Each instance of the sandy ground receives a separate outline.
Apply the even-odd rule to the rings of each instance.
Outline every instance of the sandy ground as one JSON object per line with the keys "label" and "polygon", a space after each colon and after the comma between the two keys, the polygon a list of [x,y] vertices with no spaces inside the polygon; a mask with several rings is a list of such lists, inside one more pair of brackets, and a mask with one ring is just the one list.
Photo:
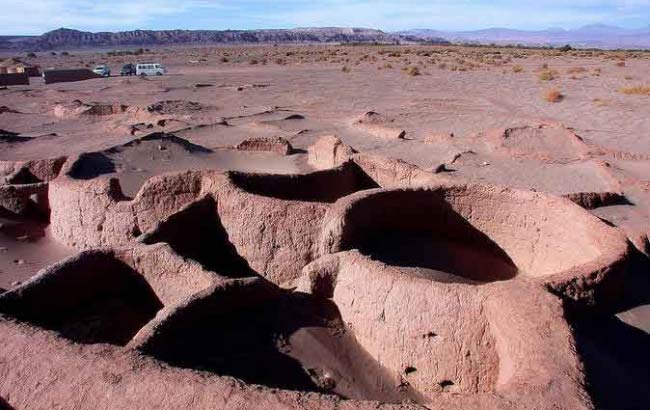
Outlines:
{"label": "sandy ground", "polygon": [[[29,85],[0,90],[0,123],[0,128],[24,138],[0,138],[0,160],[26,160],[90,152],[103,156],[106,167],[90,170],[86,177],[117,176],[126,195],[134,197],[145,179],[164,172],[208,168],[280,173],[308,172],[305,150],[321,135],[334,134],[359,151],[402,159],[429,170],[447,162],[448,177],[561,194],[576,192],[622,192],[629,202],[591,210],[598,216],[622,228],[639,248],[650,231],[650,96],[623,93],[626,87],[650,85],[650,53],[570,52],[432,47],[289,47],[267,47],[158,49],[142,57],[112,56],[97,52],[73,52],[68,56],[41,55],[30,62],[46,67],[75,67],[107,62],[116,74],[122,64],[142,59],[160,61],[168,67],[169,75],[158,77],[120,77],[47,85],[37,78]],[[0,288],[6,288],[72,252],[49,237],[45,226],[29,228],[38,232],[25,239],[25,222],[8,216],[0,220]],[[499,147],[492,146],[484,132],[500,128],[535,127],[542,123],[569,128],[584,141],[579,148],[562,144],[563,134],[545,145],[531,140],[512,138]],[[647,286],[646,295],[607,320],[617,321],[613,326],[634,329],[636,341],[646,340],[650,329],[650,295]],[[237,151],[232,148],[247,137],[284,136],[296,150],[292,155]],[[405,139],[385,138],[354,122],[369,110],[382,114],[388,128],[406,131]],[[167,141],[129,142],[153,132],[172,133],[199,148]],[[93,105],[125,107],[112,114],[83,111]],[[545,100],[544,94],[554,88],[564,96],[558,103]],[[604,344],[591,346],[598,352],[618,347]],[[649,273],[645,264],[642,281],[647,285]],[[542,80],[543,72],[551,72],[553,80]]]}

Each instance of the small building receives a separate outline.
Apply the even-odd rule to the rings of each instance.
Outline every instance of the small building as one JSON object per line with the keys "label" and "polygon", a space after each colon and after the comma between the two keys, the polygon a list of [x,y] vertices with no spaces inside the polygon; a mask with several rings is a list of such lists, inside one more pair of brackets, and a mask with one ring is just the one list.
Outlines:
{"label": "small building", "polygon": [[34,65],[29,64],[15,58],[10,58],[0,62],[0,74],[19,74],[26,73],[30,77],[37,77],[41,75],[39,67]]}

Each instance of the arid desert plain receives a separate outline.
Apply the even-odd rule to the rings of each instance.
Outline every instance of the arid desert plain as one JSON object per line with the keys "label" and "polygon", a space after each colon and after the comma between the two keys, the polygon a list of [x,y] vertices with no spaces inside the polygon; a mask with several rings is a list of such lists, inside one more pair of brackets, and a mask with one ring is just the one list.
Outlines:
{"label": "arid desert plain", "polygon": [[[88,67],[106,63],[113,69],[112,77],[53,84],[34,77],[29,85],[0,88],[0,409],[320,409],[648,409],[650,403],[650,53],[445,46],[270,46],[156,48],[137,56],[99,51],[40,53],[29,61],[44,68]],[[164,76],[119,76],[122,64],[156,60],[169,69]]]}

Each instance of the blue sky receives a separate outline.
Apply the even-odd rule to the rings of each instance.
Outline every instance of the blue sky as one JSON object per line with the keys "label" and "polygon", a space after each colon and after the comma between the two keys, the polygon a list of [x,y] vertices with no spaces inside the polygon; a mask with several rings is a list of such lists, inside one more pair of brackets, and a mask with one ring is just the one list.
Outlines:
{"label": "blue sky", "polygon": [[281,1],[244,0],[240,1],[218,0],[95,0],[88,1],[69,0],[7,0],[0,17],[0,34],[39,34],[55,28],[66,27],[90,31],[111,31],[140,29],[222,29],[283,28],[317,26],[346,26],[369,27],[392,31],[414,28],[428,28],[446,30],[467,30],[492,27],[503,27],[525,29],[541,29],[551,27],[575,28],[587,24],[602,23],[634,28],[650,25],[650,0],[539,0],[532,2],[517,0],[452,0],[430,1],[339,0]]}

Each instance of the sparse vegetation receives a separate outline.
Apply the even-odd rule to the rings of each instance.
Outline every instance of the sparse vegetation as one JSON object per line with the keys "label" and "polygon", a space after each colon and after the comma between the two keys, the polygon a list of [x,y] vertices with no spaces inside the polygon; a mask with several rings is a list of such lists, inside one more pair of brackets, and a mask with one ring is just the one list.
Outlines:
{"label": "sparse vegetation", "polygon": [[408,66],[403,69],[408,75],[413,76],[417,76],[421,75],[421,73],[418,67],[414,66]]}
{"label": "sparse vegetation", "polygon": [[37,55],[33,52],[28,52],[26,55],[26,57],[31,58],[35,58],[36,56]]}
{"label": "sparse vegetation", "polygon": [[[113,50],[106,53],[109,56],[121,56],[136,55],[140,55],[144,54],[145,50],[142,48],[138,48],[140,49],[132,50]],[[60,54],[64,55],[67,55],[67,52],[63,52]]]}
{"label": "sparse vegetation", "polygon": [[588,71],[586,68],[582,67],[572,67],[567,70],[568,75],[569,74],[575,74],[584,73]]}
{"label": "sparse vegetation", "polygon": [[631,87],[625,87],[620,89],[619,91],[624,94],[629,95],[639,95],[650,96],[650,86],[633,86]]}
{"label": "sparse vegetation", "polygon": [[547,69],[541,72],[540,71],[538,78],[543,81],[551,81],[555,79],[557,75],[557,71]]}
{"label": "sparse vegetation", "polygon": [[544,98],[547,102],[556,103],[560,102],[564,99],[564,95],[557,89],[549,89],[551,90],[547,90],[544,94]]}
{"label": "sparse vegetation", "polygon": [[351,72],[351,69],[347,66],[343,66],[341,69],[342,72],[347,73]]}
{"label": "sparse vegetation", "polygon": [[519,73],[524,71],[524,68],[520,65],[516,65],[512,67],[512,71],[515,73]]}

